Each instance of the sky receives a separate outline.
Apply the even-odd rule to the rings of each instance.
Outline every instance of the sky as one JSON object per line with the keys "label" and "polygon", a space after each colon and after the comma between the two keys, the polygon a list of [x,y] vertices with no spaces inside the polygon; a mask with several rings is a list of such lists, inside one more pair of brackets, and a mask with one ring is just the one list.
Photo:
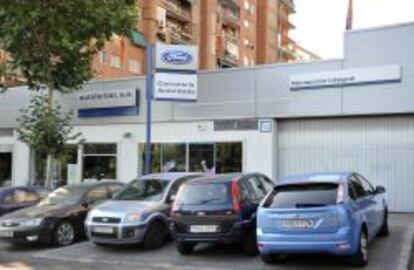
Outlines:
{"label": "sky", "polygon": [[[294,0],[296,8],[296,14],[292,15],[291,20],[296,26],[296,30],[291,31],[291,36],[302,46],[314,52],[325,59],[336,58],[341,58],[343,55],[343,36],[345,28],[349,0]],[[414,22],[414,0],[354,0],[354,4],[353,29],[355,30],[406,22]]]}

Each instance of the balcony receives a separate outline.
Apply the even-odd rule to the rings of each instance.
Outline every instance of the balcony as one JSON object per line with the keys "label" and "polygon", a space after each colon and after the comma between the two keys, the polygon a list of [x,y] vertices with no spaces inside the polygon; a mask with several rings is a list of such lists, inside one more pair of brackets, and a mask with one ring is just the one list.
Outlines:
{"label": "balcony", "polygon": [[295,60],[297,55],[296,52],[296,43],[292,40],[289,38],[288,37],[287,43],[280,48],[280,53],[282,57],[288,61],[290,61]]}
{"label": "balcony", "polygon": [[283,24],[287,29],[292,30],[296,28],[296,27],[290,20],[290,19],[289,15],[288,15],[280,10],[279,11],[279,15],[281,19],[281,24]]}
{"label": "balcony", "polygon": [[224,36],[224,40],[225,42],[229,42],[235,44],[237,46],[238,46],[239,38],[237,35],[229,33],[225,33]]}
{"label": "balcony", "polygon": [[186,7],[182,5],[180,1],[176,0],[164,0],[163,2],[167,13],[167,16],[171,17],[179,21],[183,22],[187,22],[191,21],[191,6]]}
{"label": "balcony", "polygon": [[240,19],[239,14],[231,10],[224,8],[222,10],[222,21],[223,25],[226,25],[235,28],[239,28],[240,26]]}
{"label": "balcony", "polygon": [[296,13],[295,6],[293,2],[293,0],[281,0],[281,4],[282,3],[287,7],[288,11],[289,14]]}
{"label": "balcony", "polygon": [[195,24],[180,25],[172,23],[167,23],[167,27],[165,32],[164,33],[167,42],[169,42],[173,44],[193,44],[195,43],[195,39],[197,32],[197,28]]}

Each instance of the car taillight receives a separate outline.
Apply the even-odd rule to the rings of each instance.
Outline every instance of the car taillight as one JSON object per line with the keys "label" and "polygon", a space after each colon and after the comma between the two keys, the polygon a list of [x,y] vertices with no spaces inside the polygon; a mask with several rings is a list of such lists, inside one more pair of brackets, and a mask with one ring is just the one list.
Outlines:
{"label": "car taillight", "polygon": [[235,211],[235,212],[239,213],[241,211],[240,196],[240,192],[238,184],[236,181],[232,181],[231,188],[232,199],[233,207]]}
{"label": "car taillight", "polygon": [[338,186],[337,199],[337,204],[341,204],[344,203],[344,195],[345,197],[344,193],[345,189],[344,191],[344,183],[342,182],[340,182]]}
{"label": "car taillight", "polygon": [[179,200],[181,192],[181,190],[184,188],[180,188],[177,193],[174,200],[171,210],[171,214],[170,212],[171,217],[175,216],[177,211],[178,211],[179,205]]}

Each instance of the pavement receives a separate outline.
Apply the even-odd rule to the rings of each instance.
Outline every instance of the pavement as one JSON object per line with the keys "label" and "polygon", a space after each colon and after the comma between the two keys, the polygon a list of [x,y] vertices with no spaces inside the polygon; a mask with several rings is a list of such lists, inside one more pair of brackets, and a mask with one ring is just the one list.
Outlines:
{"label": "pavement", "polygon": [[[190,270],[197,269],[212,270],[235,269],[239,270],[250,269],[296,270],[317,269],[347,269],[351,268],[345,259],[324,255],[302,255],[288,256],[285,262],[279,265],[267,266],[262,263],[259,257],[246,257],[238,246],[225,246],[203,245],[197,248],[194,254],[190,256],[182,256],[178,254],[173,244],[168,242],[161,250],[149,251],[138,246],[116,247],[106,247],[96,246],[86,241],[64,248],[54,248],[42,246],[14,246],[0,241],[0,270],[36,270],[68,270],[117,269],[179,270]],[[388,237],[375,239],[370,248],[370,261],[367,269],[414,270],[414,266],[410,264],[410,258],[413,252],[414,220],[414,215],[398,214],[392,214],[390,218],[391,235]]]}

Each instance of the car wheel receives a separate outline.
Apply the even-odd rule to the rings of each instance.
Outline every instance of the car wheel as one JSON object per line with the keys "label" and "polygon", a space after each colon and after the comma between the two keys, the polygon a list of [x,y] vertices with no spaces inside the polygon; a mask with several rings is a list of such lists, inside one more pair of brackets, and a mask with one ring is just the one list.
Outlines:
{"label": "car wheel", "polygon": [[145,248],[150,249],[158,249],[162,247],[163,246],[166,234],[166,230],[165,226],[162,222],[158,221],[156,221],[149,226],[144,237],[144,239],[143,243]]}
{"label": "car wheel", "polygon": [[66,246],[70,245],[74,242],[75,238],[75,230],[73,224],[68,221],[63,221],[59,223],[58,224],[54,231],[54,241],[55,245],[60,246]]}
{"label": "car wheel", "polygon": [[191,243],[184,243],[180,242],[182,243],[176,243],[176,245],[178,252],[182,255],[188,255],[192,254],[196,245],[197,244]]}
{"label": "car wheel", "polygon": [[356,254],[352,256],[351,261],[354,266],[359,267],[363,267],[367,265],[368,263],[368,241],[367,234],[365,230],[361,230],[358,248],[358,250]]}
{"label": "car wheel", "polygon": [[257,245],[256,235],[254,231],[250,231],[252,232],[248,232],[243,242],[243,249],[245,254],[249,256],[254,256],[258,254],[258,250]]}
{"label": "car wheel", "polygon": [[380,236],[388,236],[389,234],[388,217],[388,211],[386,210],[385,209],[383,221],[380,232],[379,233]]}
{"label": "car wheel", "polygon": [[281,263],[281,259],[280,255],[276,254],[261,254],[260,256],[262,261],[266,264],[270,265],[279,263],[280,261]]}

